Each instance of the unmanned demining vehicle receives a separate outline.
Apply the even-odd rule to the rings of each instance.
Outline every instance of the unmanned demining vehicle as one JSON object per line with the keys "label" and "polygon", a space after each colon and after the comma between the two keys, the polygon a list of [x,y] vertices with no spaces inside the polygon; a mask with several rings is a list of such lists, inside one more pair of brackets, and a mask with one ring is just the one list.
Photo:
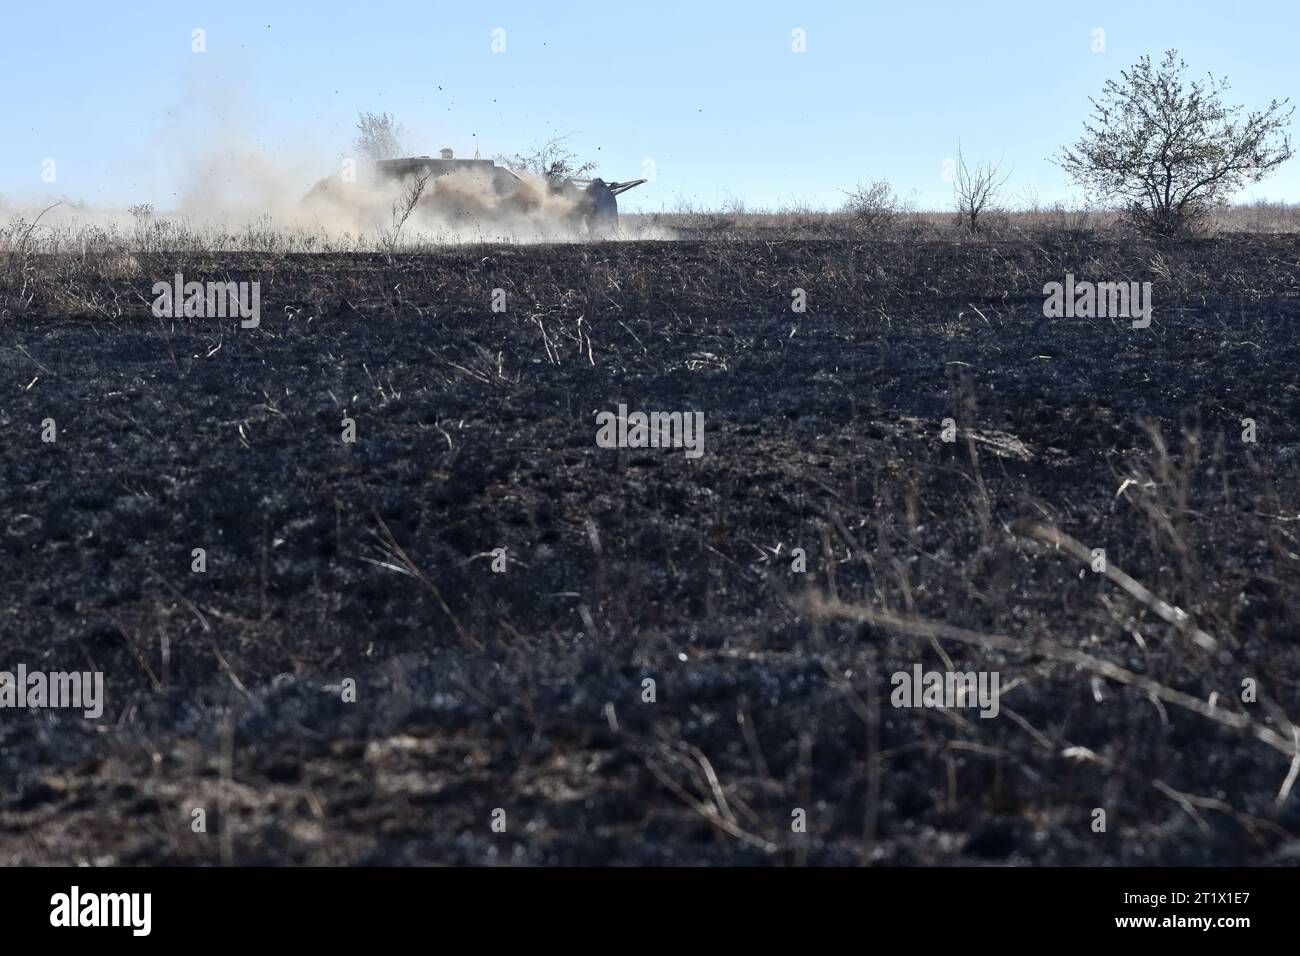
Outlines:
{"label": "unmanned demining vehicle", "polygon": [[[545,204],[547,198],[519,174],[488,159],[457,159],[451,149],[443,148],[438,157],[421,156],[379,160],[376,165],[380,179],[415,182],[422,177],[433,188],[428,200],[454,215],[473,189],[487,187],[500,209],[524,214]],[[622,182],[607,182],[600,178],[545,180],[546,190],[551,196],[569,200],[568,204],[560,203],[569,225],[575,229],[585,228],[590,235],[610,235],[618,229],[618,196],[647,181],[643,179]],[[455,186],[448,181],[449,188],[441,188],[438,180],[461,173]]]}

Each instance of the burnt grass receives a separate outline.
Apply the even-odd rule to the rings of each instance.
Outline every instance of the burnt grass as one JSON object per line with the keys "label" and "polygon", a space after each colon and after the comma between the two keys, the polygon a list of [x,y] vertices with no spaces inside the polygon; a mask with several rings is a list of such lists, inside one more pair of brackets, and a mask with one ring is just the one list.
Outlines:
{"label": "burnt grass", "polygon": [[[69,711],[0,710],[0,862],[7,864],[1283,864],[1300,862],[1300,796],[1279,800],[1292,760],[1251,732],[1300,718],[1300,240],[1234,236],[1163,249],[1123,240],[1060,237],[1018,242],[703,241],[463,248],[418,255],[145,254],[127,262],[24,260],[0,284],[0,669],[103,671],[108,704],[98,722]],[[174,276],[261,282],[261,324],[153,317],[151,285]],[[914,666],[1000,673],[1001,713],[891,707],[889,675]],[[1154,320],[1042,318],[1044,282],[1080,279],[1153,282]],[[596,411],[703,411],[705,451],[597,448]],[[999,648],[932,638],[817,610],[812,596],[1013,639]],[[1025,536],[1026,522],[1059,529],[1189,616],[1176,625],[1067,551]],[[1215,718],[1043,653],[1046,645],[1080,651],[1215,707]],[[807,312],[791,311],[794,288],[807,290]],[[206,549],[206,572],[192,572],[192,549]],[[492,289],[506,290],[506,312],[491,311]],[[953,418],[959,440],[942,441],[942,419]]]}

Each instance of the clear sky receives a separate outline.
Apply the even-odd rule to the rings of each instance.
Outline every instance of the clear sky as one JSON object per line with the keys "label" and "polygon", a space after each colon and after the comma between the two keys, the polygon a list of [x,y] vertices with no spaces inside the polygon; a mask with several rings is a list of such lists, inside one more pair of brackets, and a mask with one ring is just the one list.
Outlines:
{"label": "clear sky", "polygon": [[[1176,47],[1194,70],[1231,78],[1231,101],[1262,107],[1271,97],[1300,99],[1300,4],[1293,0],[1095,0],[1085,3],[1034,0],[841,2],[517,2],[413,0],[146,2],[142,0],[4,0],[0,8],[0,195],[13,200],[71,196],[100,206],[149,201],[163,209],[194,182],[188,158],[216,149],[251,152],[291,167],[304,189],[347,154],[358,110],[391,111],[406,125],[416,154],[445,147],[486,156],[517,152],[546,137],[570,133],[573,151],[596,160],[605,179],[638,178],[653,166],[654,182],[625,196],[624,209],[672,209],[684,201],[711,207],[735,198],[756,209],[798,202],[833,208],[856,181],[884,176],[924,208],[945,208],[951,194],[942,169],[960,141],[967,158],[1000,158],[1014,170],[1007,188],[1014,198],[1033,188],[1042,202],[1073,198],[1074,191],[1047,157],[1079,134],[1091,94],[1141,55]],[[1300,158],[1251,191],[1259,197],[1300,201]],[[55,159],[56,182],[41,181],[46,159]],[[194,29],[204,31],[205,53],[192,51]],[[805,30],[806,52],[793,51],[795,29]],[[493,30],[504,30],[504,51],[493,52]],[[1093,52],[1097,28],[1105,31],[1105,52]]]}

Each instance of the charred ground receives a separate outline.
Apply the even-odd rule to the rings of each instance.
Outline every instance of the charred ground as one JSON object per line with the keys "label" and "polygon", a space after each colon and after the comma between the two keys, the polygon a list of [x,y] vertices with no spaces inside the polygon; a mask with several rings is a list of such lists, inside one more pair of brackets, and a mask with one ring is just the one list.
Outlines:
{"label": "charred ground", "polygon": [[[139,255],[126,259],[12,261],[0,288],[0,669],[103,670],[109,707],[98,723],[60,712],[0,711],[0,863],[126,863],[1282,863],[1300,861],[1300,796],[1276,802],[1292,760],[1252,734],[1300,716],[1300,335],[1300,240],[1228,237],[1163,249],[1108,239],[942,242],[771,241],[469,248],[411,256]],[[890,673],[949,664],[1001,673],[1002,714],[891,708]],[[262,324],[153,318],[150,287],[179,271],[188,278],[261,281]],[[623,402],[634,409],[705,412],[705,454],[596,448],[594,414]],[[1154,322],[1042,318],[1042,286],[1065,276],[1154,282]],[[1017,640],[1015,649],[933,640],[813,609],[811,595]],[[1072,536],[1191,617],[1179,628],[1064,551],[1025,536],[1028,522]],[[1220,721],[1052,657],[1051,648],[1076,650],[1215,707]],[[191,549],[206,549],[207,573],[191,573]],[[1257,680],[1261,702],[1241,701],[1244,678]],[[806,549],[807,573],[791,571],[791,548]],[[942,418],[961,428],[958,442],[940,441]],[[807,312],[791,312],[792,289],[807,290]],[[1215,637],[1216,651],[1191,639],[1191,624]],[[1256,420],[1258,443],[1242,443],[1243,418]],[[193,809],[206,810],[208,833],[191,832]],[[794,809],[807,811],[807,834],[791,832]],[[57,422],[58,442],[41,442],[42,420]],[[507,833],[489,829],[494,808],[506,810]],[[507,312],[491,312],[492,289],[505,289]],[[341,441],[343,417],[356,421],[357,442]],[[491,571],[495,548],[506,548],[508,570]],[[343,680],[356,680],[357,702],[342,702]]]}

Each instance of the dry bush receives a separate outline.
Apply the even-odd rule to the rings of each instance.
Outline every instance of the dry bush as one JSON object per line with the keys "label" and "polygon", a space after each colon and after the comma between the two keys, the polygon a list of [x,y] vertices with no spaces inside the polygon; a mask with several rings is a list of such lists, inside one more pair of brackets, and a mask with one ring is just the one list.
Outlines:
{"label": "dry bush", "polygon": [[553,183],[559,183],[576,178],[582,178],[597,168],[594,162],[581,160],[566,144],[569,135],[553,138],[534,147],[531,152],[497,157],[498,162],[519,172],[526,172],[543,178]]}
{"label": "dry bush", "polygon": [[852,191],[846,193],[844,211],[856,221],[862,231],[868,233],[877,233],[888,230],[895,226],[898,220],[901,204],[890,183],[883,177],[867,185],[860,184]]}

